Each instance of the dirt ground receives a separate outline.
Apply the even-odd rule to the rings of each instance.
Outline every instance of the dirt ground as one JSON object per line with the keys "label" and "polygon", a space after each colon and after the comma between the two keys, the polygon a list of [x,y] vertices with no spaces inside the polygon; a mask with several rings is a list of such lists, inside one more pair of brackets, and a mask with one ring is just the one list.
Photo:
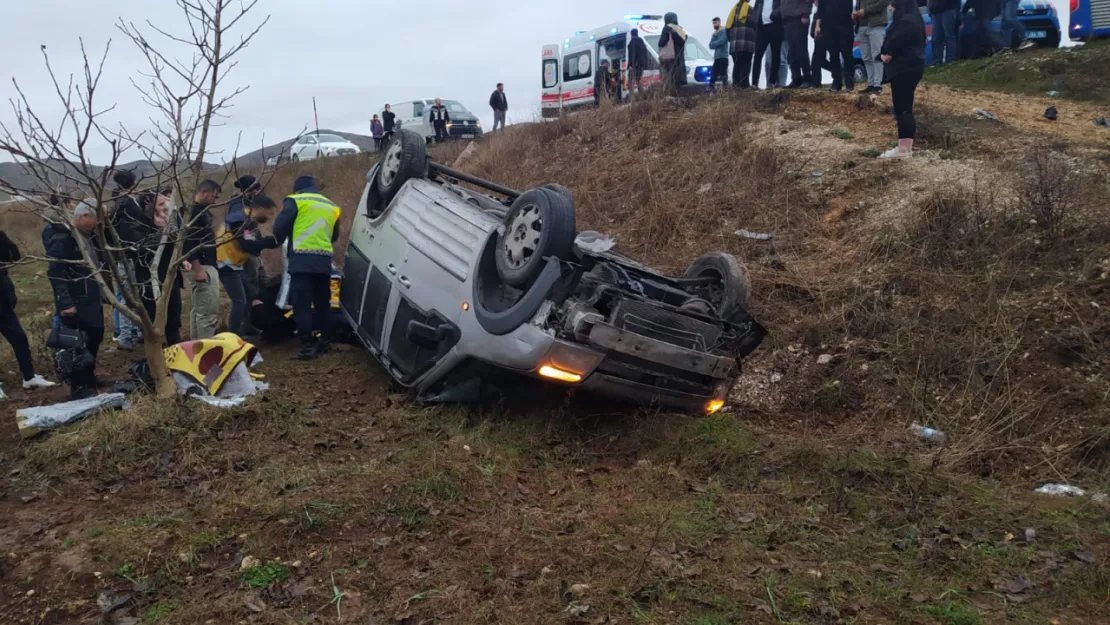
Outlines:
{"label": "dirt ground", "polygon": [[[1082,125],[1089,105],[1067,104],[1055,126],[1036,121],[1037,98],[963,93],[928,85],[922,92],[923,153],[911,162],[880,164],[861,153],[885,147],[894,133],[887,101],[816,95],[708,109],[713,159],[736,153],[738,169],[772,175],[782,189],[740,187],[693,164],[662,173],[649,147],[691,141],[687,113],[669,111],[659,133],[626,140],[644,143],[638,163],[661,185],[682,183],[686,194],[629,195],[621,179],[595,187],[587,177],[569,181],[583,225],[619,231],[624,245],[670,270],[708,248],[747,253],[758,295],[755,312],[774,334],[748,365],[728,410],[708,418],[629,408],[524,382],[483,407],[428,407],[391,392],[386,374],[361,349],[348,345],[312,364],[292,363],[292,345],[260,346],[269,391],[241,408],[227,410],[140,398],[130,410],[98,417],[30,441],[19,438],[12,415],[17,407],[59,400],[63,389],[24,393],[5,366],[7,426],[0,428],[0,624],[398,623],[743,624],[1072,625],[1110,622],[1110,525],[1104,499],[1036,495],[1039,483],[1077,478],[1096,491],[1110,487],[1103,465],[1062,465],[1073,439],[974,439],[979,414],[969,418],[951,388],[973,388],[971,377],[934,389],[902,388],[898,344],[915,345],[919,371],[931,366],[925,344],[967,322],[930,325],[956,313],[913,295],[928,288],[868,260],[889,252],[871,238],[916,226],[911,199],[936,187],[973,189],[977,179],[1003,179],[1018,150],[1047,141],[1066,142],[1070,150],[1106,155],[1105,137]],[[586,121],[569,129],[519,128],[482,146],[472,167],[518,187],[572,176],[565,149],[596,165],[614,139]],[[1105,354],[1088,352],[1064,365],[1036,357],[1014,377],[1052,370],[1056,392],[1043,385],[1027,396],[1015,382],[1007,407],[1052,394],[1094,428],[1105,423]],[[877,288],[901,290],[876,306],[892,316],[920,309],[921,323],[902,334],[865,327],[858,314],[833,331],[816,323],[846,317],[833,298],[853,292],[856,311]],[[1082,285],[1095,305],[1043,307],[1042,318],[1067,315],[1101,346],[1109,301],[1097,278]],[[49,326],[49,297],[41,270],[20,269],[21,312],[33,335]],[[909,398],[953,426],[946,449],[907,435]],[[354,206],[362,182],[324,170],[334,200]],[[775,253],[755,251],[732,233],[739,227],[777,232]],[[119,376],[130,355],[109,349],[100,370]],[[522,156],[509,143],[526,138],[552,161]],[[944,264],[930,280],[960,282],[968,271]],[[1007,123],[996,126],[969,114],[985,107]],[[645,214],[649,202],[673,207],[678,217]],[[763,144],[791,159],[771,170]],[[279,173],[275,186],[314,165],[304,164]],[[995,452],[1001,458],[991,471],[979,458]]]}

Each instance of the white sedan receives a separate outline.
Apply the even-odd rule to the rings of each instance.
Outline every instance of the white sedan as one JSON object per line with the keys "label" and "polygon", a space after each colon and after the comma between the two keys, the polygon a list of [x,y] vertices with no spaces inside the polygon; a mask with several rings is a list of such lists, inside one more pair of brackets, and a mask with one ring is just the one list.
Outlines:
{"label": "white sedan", "polygon": [[310,134],[298,138],[289,149],[289,159],[294,162],[310,160],[321,157],[356,155],[360,153],[358,146],[338,135],[326,134]]}

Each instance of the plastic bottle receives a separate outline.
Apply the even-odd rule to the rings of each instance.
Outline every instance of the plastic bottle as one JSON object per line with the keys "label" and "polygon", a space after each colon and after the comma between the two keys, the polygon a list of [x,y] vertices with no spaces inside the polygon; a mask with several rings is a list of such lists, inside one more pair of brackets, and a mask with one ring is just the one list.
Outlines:
{"label": "plastic bottle", "polygon": [[947,437],[944,432],[931,428],[922,426],[914,422],[909,429],[910,433],[919,438],[940,444],[945,444]]}

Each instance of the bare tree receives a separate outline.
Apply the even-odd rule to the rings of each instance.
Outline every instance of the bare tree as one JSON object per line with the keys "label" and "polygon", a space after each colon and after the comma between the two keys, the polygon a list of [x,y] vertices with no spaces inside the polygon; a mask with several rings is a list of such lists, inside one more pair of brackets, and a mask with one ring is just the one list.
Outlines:
{"label": "bare tree", "polygon": [[[114,107],[100,108],[97,91],[111,45],[110,41],[97,63],[90,59],[82,41],[83,79],[60,81],[44,46],[40,49],[63,111],[62,120],[52,124],[41,117],[15,79],[17,97],[10,100],[16,121],[10,126],[0,123],[0,150],[22,165],[27,183],[0,179],[0,190],[28,197],[28,210],[72,232],[83,254],[79,263],[90,270],[109,303],[140,328],[145,338],[144,348],[159,396],[171,397],[177,392],[162,351],[170,296],[179,272],[190,265],[183,252],[186,235],[201,216],[173,214],[149,236],[137,239],[122,236],[112,216],[118,198],[112,198],[111,177],[127,154],[141,153],[147,173],[143,178],[151,190],[175,189],[178,207],[188,207],[205,172],[205,160],[213,155],[209,146],[211,129],[222,122],[233,99],[247,89],[244,85],[225,89],[224,82],[237,64],[236,59],[270,18],[249,19],[258,0],[175,0],[182,13],[178,30],[163,28],[148,21],[141,25],[121,20],[116,27],[142,52],[147,66],[132,82],[152,112],[149,129],[133,134],[125,126],[111,127],[103,120]],[[67,218],[43,198],[42,190],[61,191],[66,200],[83,201],[95,210],[97,221],[95,237],[89,239],[74,230]],[[156,262],[149,267],[153,284],[147,284],[136,274],[136,265],[169,253],[169,270],[162,279]],[[92,164],[89,151],[109,149],[110,161],[100,166]],[[154,316],[149,314],[143,298],[153,301]],[[126,189],[125,196],[139,191]]]}

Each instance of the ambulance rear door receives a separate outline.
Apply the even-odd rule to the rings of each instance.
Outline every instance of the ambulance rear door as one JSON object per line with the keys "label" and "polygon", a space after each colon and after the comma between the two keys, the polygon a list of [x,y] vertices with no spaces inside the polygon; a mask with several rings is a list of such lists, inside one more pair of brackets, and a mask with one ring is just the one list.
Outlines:
{"label": "ambulance rear door", "polygon": [[560,47],[557,43],[543,46],[542,53],[542,79],[541,114],[542,118],[555,118],[561,114],[562,102],[562,80],[560,68]]}

